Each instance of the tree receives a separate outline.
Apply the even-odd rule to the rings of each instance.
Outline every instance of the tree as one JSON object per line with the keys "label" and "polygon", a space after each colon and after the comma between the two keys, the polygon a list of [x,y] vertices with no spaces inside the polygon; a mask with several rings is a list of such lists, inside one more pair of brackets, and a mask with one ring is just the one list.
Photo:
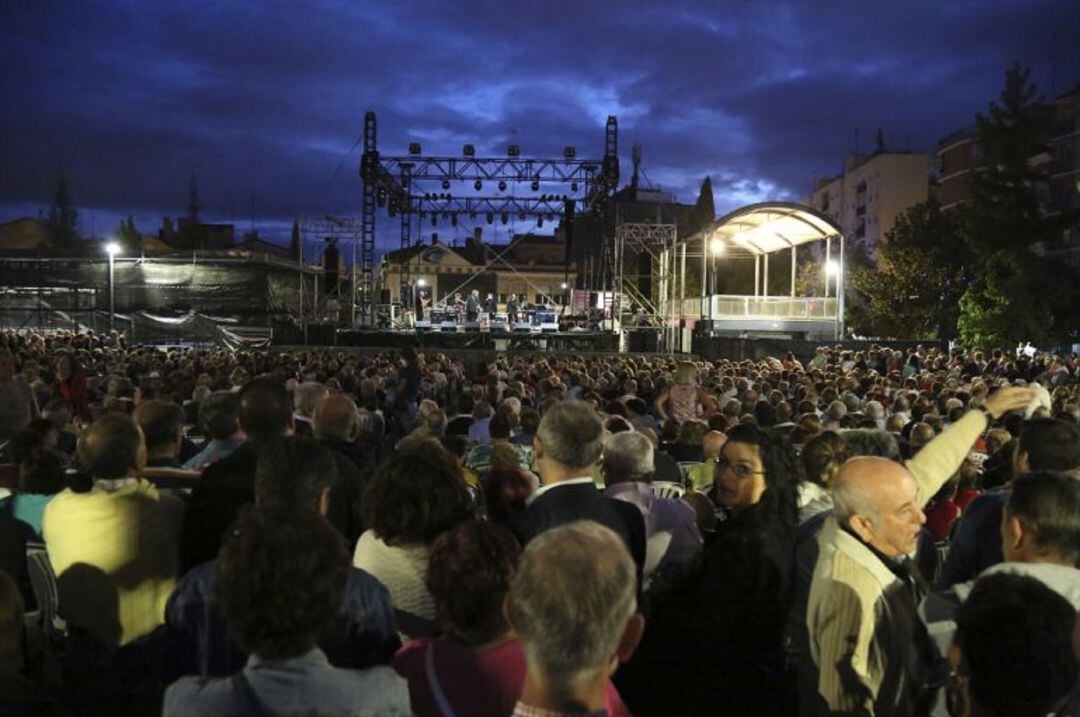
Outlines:
{"label": "tree", "polygon": [[301,245],[300,246],[301,236],[298,220],[294,219],[291,236],[290,249],[290,256],[295,261],[299,261],[301,257],[300,255]]}
{"label": "tree", "polygon": [[45,222],[48,235],[53,245],[59,247],[69,247],[76,243],[79,238],[77,232],[78,214],[71,202],[65,175],[60,173],[57,183],[52,204],[50,208]]}
{"label": "tree", "polygon": [[122,219],[116,233],[118,242],[122,248],[127,253],[134,253],[138,252],[141,246],[141,234],[135,226],[131,214],[126,219]]}
{"label": "tree", "polygon": [[938,204],[933,200],[913,206],[899,217],[876,248],[876,266],[868,265],[851,269],[851,284],[863,299],[863,313],[856,313],[854,328],[864,334],[913,339],[955,338],[959,300],[969,280],[964,268],[968,256],[960,225],[952,216],[941,212]]}
{"label": "tree", "polygon": [[1039,195],[1048,186],[1048,176],[1032,158],[1043,153],[1053,120],[1052,107],[1037,101],[1038,88],[1030,80],[1030,70],[1016,64],[1007,71],[1003,90],[997,102],[991,104],[986,115],[977,115],[977,142],[986,164],[972,175],[973,199],[962,212],[972,259],[974,280],[961,304],[960,337],[966,345],[1009,345],[1021,340],[1042,343],[1065,340],[1070,330],[1080,282],[1075,266],[1046,253],[1062,244],[1064,227],[1075,218],[1071,214],[1045,215]]}

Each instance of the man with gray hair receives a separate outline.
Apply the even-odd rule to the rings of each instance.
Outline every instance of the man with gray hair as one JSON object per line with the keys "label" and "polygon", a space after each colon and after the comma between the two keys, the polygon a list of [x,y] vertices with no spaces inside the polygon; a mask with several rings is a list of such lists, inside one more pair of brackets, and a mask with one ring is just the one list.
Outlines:
{"label": "man with gray hair", "polygon": [[687,566],[702,552],[703,540],[696,523],[696,511],[688,504],[676,499],[660,498],[654,494],[650,485],[654,471],[654,449],[648,438],[637,432],[628,431],[614,434],[605,443],[602,462],[602,470],[606,487],[603,495],[634,504],[642,513],[645,521],[646,555],[644,570],[645,581],[649,582],[654,575],[677,571]]}
{"label": "man with gray hair", "polygon": [[608,679],[619,664],[629,660],[644,632],[644,618],[637,612],[635,566],[619,537],[609,529],[592,521],[578,521],[547,531],[527,546],[506,601],[506,616],[523,643],[527,664],[525,682],[513,717],[559,717],[563,715],[607,714]]}
{"label": "man with gray hair", "polygon": [[313,381],[306,381],[296,386],[293,396],[294,408],[294,428],[296,435],[313,436],[312,422],[315,410],[323,399],[327,396],[328,390],[324,384]]}
{"label": "man with gray hair", "polygon": [[645,561],[645,525],[640,511],[629,503],[604,496],[597,488],[591,476],[592,467],[599,461],[603,448],[603,425],[595,410],[583,401],[564,400],[549,408],[542,419],[533,443],[533,466],[540,478],[541,485],[528,499],[526,509],[511,518],[510,526],[524,546],[546,530],[577,520],[593,520],[613,530],[622,537],[638,567],[640,580]]}
{"label": "man with gray hair", "polygon": [[904,465],[881,457],[857,457],[846,462],[831,486],[835,516],[827,518],[818,539],[819,554],[811,582],[806,620],[810,652],[800,671],[800,701],[810,714],[824,713],[909,715],[927,713],[944,676],[942,658],[915,609],[926,591],[909,558],[915,551],[918,533],[926,520],[922,508],[953,472],[944,465],[957,465],[990,421],[1030,403],[1033,393],[1027,389],[1003,389],[986,399],[983,411],[971,411],[947,431],[937,451],[926,451]]}

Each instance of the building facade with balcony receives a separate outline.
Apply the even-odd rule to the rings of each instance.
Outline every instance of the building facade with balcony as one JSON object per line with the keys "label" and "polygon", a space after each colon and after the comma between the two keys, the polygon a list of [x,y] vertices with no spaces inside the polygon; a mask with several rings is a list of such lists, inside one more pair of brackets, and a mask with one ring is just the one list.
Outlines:
{"label": "building facade with balcony", "polygon": [[880,150],[872,155],[855,155],[847,158],[844,172],[839,176],[817,181],[807,204],[828,217],[841,228],[848,240],[857,242],[871,250],[892,227],[897,217],[911,207],[927,200],[929,196],[932,157],[926,154],[893,152]]}

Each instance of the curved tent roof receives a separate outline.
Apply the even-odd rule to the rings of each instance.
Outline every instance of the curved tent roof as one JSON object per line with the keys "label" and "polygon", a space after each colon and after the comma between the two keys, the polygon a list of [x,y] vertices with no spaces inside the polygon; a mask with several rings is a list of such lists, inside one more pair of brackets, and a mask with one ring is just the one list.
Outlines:
{"label": "curved tent roof", "polygon": [[841,230],[830,218],[805,205],[787,202],[765,202],[745,206],[729,213],[698,233],[708,240],[718,238],[729,247],[739,247],[754,255],[767,254],[831,237],[841,236]]}

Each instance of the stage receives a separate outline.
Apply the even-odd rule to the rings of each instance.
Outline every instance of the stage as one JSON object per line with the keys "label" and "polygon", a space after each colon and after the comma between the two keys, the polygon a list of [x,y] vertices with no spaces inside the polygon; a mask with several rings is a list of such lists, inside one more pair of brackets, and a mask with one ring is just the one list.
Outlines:
{"label": "stage", "polygon": [[274,328],[272,341],[273,345],[292,345],[388,348],[393,349],[408,346],[431,349],[464,349],[494,351],[547,351],[585,353],[613,353],[619,351],[619,335],[614,332],[564,331],[494,331],[466,330],[460,326],[455,331],[441,330],[359,330],[337,329],[332,325],[308,324],[306,335],[302,327],[282,326]]}

